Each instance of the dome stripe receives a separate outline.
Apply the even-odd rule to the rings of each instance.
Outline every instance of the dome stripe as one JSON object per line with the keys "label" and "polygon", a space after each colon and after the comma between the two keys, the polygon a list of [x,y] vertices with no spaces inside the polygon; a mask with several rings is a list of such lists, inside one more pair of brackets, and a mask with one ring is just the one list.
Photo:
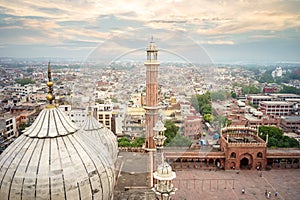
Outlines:
{"label": "dome stripe", "polygon": [[[70,142],[74,148],[74,149],[77,153],[78,157],[79,157],[82,164],[84,168],[87,175],[88,175],[89,172],[88,171],[85,163],[82,158],[82,155],[80,154],[75,146],[74,142],[69,138],[71,137],[67,137]],[[93,197],[93,190],[91,182],[90,177],[88,177],[90,188],[90,193],[92,197]],[[86,152],[84,148],[85,154]],[[76,142],[78,142],[77,140]],[[93,199],[95,198],[91,198]]]}
{"label": "dome stripe", "polygon": [[[27,170],[32,157],[35,151],[34,151],[38,143],[37,139],[36,141],[32,140],[30,144],[26,149],[24,153],[18,162],[16,166],[12,175],[9,187],[8,199],[12,198],[10,197],[11,193],[11,189],[15,175],[18,170],[19,167],[21,162],[24,158],[25,161],[27,157],[25,156],[28,154],[30,154],[27,164],[26,169],[25,169],[27,173]],[[33,150],[29,147],[34,146],[33,149]],[[10,164],[11,164],[14,162],[12,161]],[[30,151],[31,149],[31,153]]]}
{"label": "dome stripe", "polygon": [[[103,185],[102,179],[99,173],[99,170],[97,170],[97,172],[101,186],[101,189],[102,197],[105,195],[103,189],[104,183]],[[73,136],[74,138],[78,143],[85,151],[91,160],[96,170],[97,169],[98,169],[93,160],[82,146],[82,144]],[[103,164],[103,159],[100,159],[102,166],[104,167],[107,165]],[[107,174],[107,170],[105,170],[107,176],[108,176]]]}
{"label": "dome stripe", "polygon": [[[114,172],[114,165],[113,163],[109,163],[109,160],[107,158],[110,154],[109,152],[105,152],[108,154],[103,155],[104,151],[102,151],[96,156],[99,157],[100,157],[101,162],[105,169],[106,177],[110,177],[114,178],[112,180],[113,182],[110,182],[111,179],[108,179],[109,187],[110,185],[109,189],[112,189],[110,192],[113,192],[113,189],[114,185],[113,185],[115,179]],[[97,149],[99,147],[94,145],[97,145],[94,143],[89,143],[93,148]],[[82,136],[86,139],[84,140],[88,140],[88,138],[87,134],[83,135],[82,133]],[[100,179],[101,181],[102,183],[102,179]],[[98,173],[99,175],[99,170]]]}
{"label": "dome stripe", "polygon": [[[4,179],[5,179],[6,174],[10,167],[12,163],[17,157],[16,155],[20,155],[22,153],[20,153],[24,146],[26,146],[26,144],[28,145],[27,141],[26,143],[26,137],[24,140],[24,144],[21,146],[17,146],[17,147],[14,152],[13,150],[12,152],[8,158],[6,160],[1,167],[1,171],[2,171],[5,163],[7,163],[6,161],[10,158],[12,158],[12,160],[7,167],[7,168],[3,174],[0,184],[0,190],[2,185]],[[27,150],[25,150],[23,155],[25,154]]]}
{"label": "dome stripe", "polygon": [[[62,158],[60,146],[58,140],[58,138],[56,138],[56,142],[58,154],[60,165],[60,169],[64,169],[62,162]],[[67,200],[66,193],[65,181],[64,176],[64,172],[60,175],[62,176],[63,190],[64,195],[65,199],[66,200]]]}
{"label": "dome stripe", "polygon": [[[107,178],[111,176],[107,173],[112,169],[110,168],[105,167],[110,165],[106,162],[107,160],[107,158],[105,156],[101,157],[100,158],[101,163],[104,168],[104,170],[100,168],[102,170],[102,171],[100,171],[92,158],[91,158],[90,154],[85,150],[87,149],[83,147],[82,143],[79,142],[78,139],[73,136],[72,136],[82,148],[86,153],[86,154],[90,159],[93,164],[95,169],[97,169],[97,172],[99,180],[101,185],[102,197],[106,196],[107,194],[103,191],[105,184],[104,185],[101,176],[99,173],[99,170],[100,172],[101,173],[103,171],[105,172],[108,183],[108,189],[109,189],[108,193],[109,195],[112,191],[111,190],[111,183],[109,178]],[[95,156],[99,158],[99,155],[97,155]],[[94,195],[94,190],[92,194]],[[105,160],[105,164],[104,162]]]}
{"label": "dome stripe", "polygon": [[[22,143],[26,143],[25,139],[24,137],[20,137],[18,138],[14,141],[16,145],[9,145],[5,151],[1,154],[2,159],[0,161],[0,172],[2,168],[4,163],[6,163],[7,160],[10,159],[15,152],[20,146],[21,148]],[[0,187],[1,189],[1,185],[0,183]]]}
{"label": "dome stripe", "polygon": [[[41,159],[44,147],[45,141],[44,139],[43,142],[43,143],[41,148],[39,157],[37,165],[36,173],[37,177],[36,175],[35,191],[35,199],[37,196],[37,191],[38,179],[39,169],[41,161]],[[22,187],[23,189],[23,184]]]}
{"label": "dome stripe", "polygon": [[[71,153],[68,148],[68,144],[67,146],[66,142],[64,138],[66,137],[61,137],[62,142],[65,149],[67,153],[69,159],[72,166],[73,168],[75,164],[75,163],[71,155]],[[76,182],[77,190],[79,193],[80,195],[80,191],[78,182]],[[66,176],[66,177],[64,176],[65,179],[68,179],[68,174],[64,174],[67,172],[65,170],[63,174],[67,175]],[[65,193],[68,198],[68,190],[65,190]],[[81,196],[78,197],[81,199]],[[66,160],[66,159],[67,158],[63,159]],[[72,192],[71,190],[70,192]]]}

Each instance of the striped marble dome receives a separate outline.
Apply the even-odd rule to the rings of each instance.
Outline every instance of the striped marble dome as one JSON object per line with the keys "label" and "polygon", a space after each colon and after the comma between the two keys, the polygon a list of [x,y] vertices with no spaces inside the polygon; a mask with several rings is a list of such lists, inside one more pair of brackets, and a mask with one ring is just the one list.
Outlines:
{"label": "striped marble dome", "polygon": [[82,134],[83,134],[92,139],[92,140],[95,144],[99,144],[102,143],[107,149],[111,155],[112,158],[114,162],[116,161],[118,153],[118,147],[117,138],[112,131],[105,127],[96,120],[93,116],[89,115],[88,115],[81,129]]}
{"label": "striped marble dome", "polygon": [[109,153],[102,144],[95,145],[81,133],[65,114],[52,105],[42,110],[35,122],[0,155],[0,199],[12,199],[76,199],[113,199],[113,191],[115,176],[115,172],[113,162]]}

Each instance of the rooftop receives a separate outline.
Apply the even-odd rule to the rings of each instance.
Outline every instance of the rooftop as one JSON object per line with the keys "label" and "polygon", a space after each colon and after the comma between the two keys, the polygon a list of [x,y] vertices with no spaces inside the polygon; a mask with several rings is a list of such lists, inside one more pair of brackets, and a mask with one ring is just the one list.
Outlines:
{"label": "rooftop", "polygon": [[285,105],[289,106],[295,104],[293,102],[279,101],[262,101],[264,102],[260,102],[267,105]]}

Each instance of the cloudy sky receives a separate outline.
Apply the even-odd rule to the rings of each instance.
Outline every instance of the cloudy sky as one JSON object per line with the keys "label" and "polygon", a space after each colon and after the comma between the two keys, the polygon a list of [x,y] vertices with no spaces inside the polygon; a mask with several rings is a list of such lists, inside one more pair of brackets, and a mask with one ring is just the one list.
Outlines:
{"label": "cloudy sky", "polygon": [[0,57],[55,57],[85,59],[91,57],[96,57],[109,60],[118,58],[128,54],[132,51],[145,47],[152,36],[159,47],[167,50],[171,54],[180,56],[194,62],[208,58],[214,62],[300,62],[300,0],[171,0],[118,0],[114,1],[102,0],[0,0]]}

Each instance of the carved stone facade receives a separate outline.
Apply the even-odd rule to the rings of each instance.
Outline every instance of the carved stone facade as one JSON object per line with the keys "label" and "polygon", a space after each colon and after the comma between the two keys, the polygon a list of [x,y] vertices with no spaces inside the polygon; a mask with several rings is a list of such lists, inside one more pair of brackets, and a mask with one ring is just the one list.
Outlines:
{"label": "carved stone facade", "polygon": [[265,169],[266,165],[266,159],[267,143],[258,136],[256,134],[258,130],[248,127],[226,127],[228,128],[222,129],[222,133],[220,139],[220,145],[221,151],[225,152],[225,167],[224,165],[225,170],[234,169]]}
{"label": "carved stone facade", "polygon": [[271,148],[267,149],[267,142],[261,139],[257,134],[257,129],[249,127],[227,127],[221,130],[220,143],[219,147],[213,147],[210,151],[206,147],[198,150],[194,149],[182,149],[182,152],[178,148],[173,150],[169,149],[165,154],[167,161],[171,164],[173,169],[186,169],[190,168],[201,169],[214,169],[237,170],[262,170],[274,168],[279,169],[300,168],[300,148],[279,148],[275,149]]}

